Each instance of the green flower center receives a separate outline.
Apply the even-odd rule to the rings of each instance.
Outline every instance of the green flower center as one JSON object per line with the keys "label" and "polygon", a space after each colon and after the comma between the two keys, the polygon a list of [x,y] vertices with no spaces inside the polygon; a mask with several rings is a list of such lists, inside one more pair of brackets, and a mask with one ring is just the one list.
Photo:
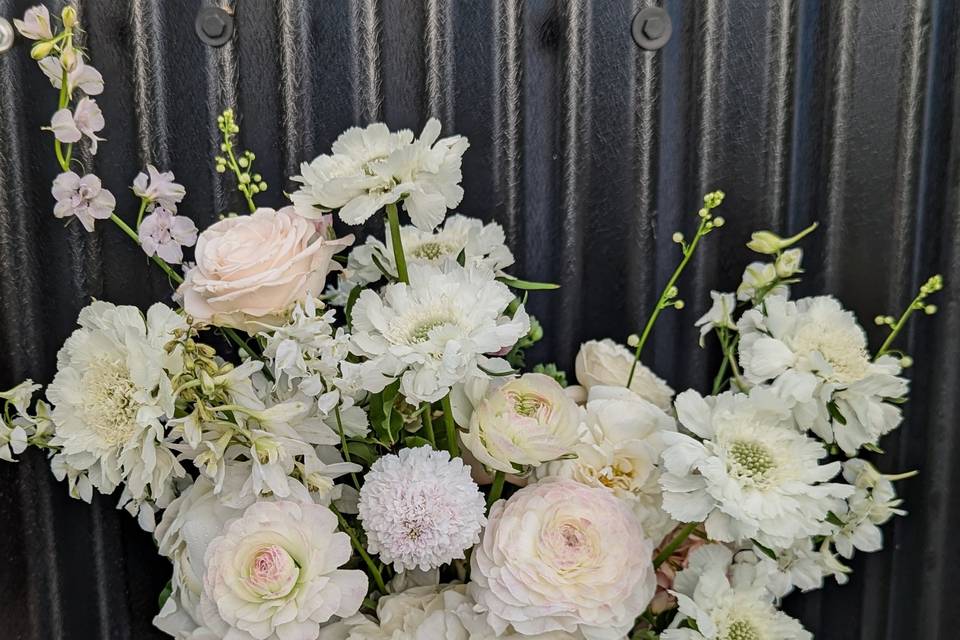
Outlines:
{"label": "green flower center", "polygon": [[532,394],[510,393],[510,399],[513,403],[514,412],[518,415],[529,418],[536,417],[541,410],[548,404],[542,397]]}
{"label": "green flower center", "polygon": [[417,258],[433,261],[443,256],[447,255],[450,251],[450,247],[442,243],[434,242],[426,242],[417,246],[410,252]]}
{"label": "green flower center", "polygon": [[728,628],[723,640],[762,640],[762,636],[750,621],[742,620],[735,620]]}
{"label": "green flower center", "polygon": [[760,478],[776,467],[775,459],[764,446],[758,443],[746,441],[736,441],[729,447],[729,454],[738,469],[742,474],[752,478]]}
{"label": "green flower center", "polygon": [[410,334],[410,341],[414,343],[421,343],[428,340],[430,331],[447,323],[442,320],[431,320],[417,325]]}

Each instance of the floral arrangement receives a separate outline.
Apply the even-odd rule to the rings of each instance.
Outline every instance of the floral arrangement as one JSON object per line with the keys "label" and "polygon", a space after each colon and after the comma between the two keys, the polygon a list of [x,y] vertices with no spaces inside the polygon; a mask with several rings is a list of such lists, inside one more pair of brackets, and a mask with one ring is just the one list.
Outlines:
{"label": "floral arrangement", "polygon": [[[233,147],[239,127],[230,109],[217,118],[223,141],[215,169],[233,174],[250,213],[230,214],[201,232],[176,210],[187,194],[171,173],[149,166],[131,182],[140,210],[125,220],[116,210],[116,199],[73,153],[79,144],[95,155],[105,123],[95,99],[105,85],[80,48],[76,10],[67,5],[56,24],[40,5],[15,22],[60,98],[49,127],[61,172],[53,182],[54,214],[94,232],[98,222],[116,223],[176,285],[172,304],[156,303],[146,311],[96,300],[82,310],[43,400],[29,379],[3,394],[0,457],[12,461],[29,446],[47,451],[53,473],[77,499],[119,492],[119,503],[153,536],[173,570],[153,623],[174,638],[283,640],[417,638],[746,640],[811,638],[800,624],[776,608],[786,594],[849,580],[849,557],[882,549],[881,524],[904,511],[891,483],[913,474],[883,474],[861,454],[881,454],[880,438],[900,425],[910,358],[892,346],[912,313],[937,311],[927,298],[943,287],[940,276],[931,277],[899,317],[877,316],[890,334],[874,352],[856,318],[831,296],[790,299],[790,288],[802,275],[800,241],[815,225],[790,238],[757,231],[747,245],[762,258],[748,266],[735,293],[711,292],[713,306],[697,321],[702,339],[718,342],[723,359],[708,395],[690,389],[677,394],[640,360],[660,313],[683,306],[677,282],[702,241],[723,225],[721,192],[706,194],[692,238],[673,234],[681,257],[640,335],[584,343],[576,358],[575,385],[552,363],[526,369],[525,353],[544,333],[524,305],[528,294],[554,287],[507,275],[514,261],[501,226],[450,213],[462,201],[461,158],[469,144],[462,136],[440,138],[440,123],[430,119],[419,136],[378,124],[348,129],[326,153],[303,165],[289,206],[274,211],[255,202],[268,187],[254,170],[255,154]],[[333,218],[352,226],[383,213],[385,237],[337,236]],[[183,247],[194,247],[195,263],[184,263]],[[401,207],[412,224],[401,227]]]}

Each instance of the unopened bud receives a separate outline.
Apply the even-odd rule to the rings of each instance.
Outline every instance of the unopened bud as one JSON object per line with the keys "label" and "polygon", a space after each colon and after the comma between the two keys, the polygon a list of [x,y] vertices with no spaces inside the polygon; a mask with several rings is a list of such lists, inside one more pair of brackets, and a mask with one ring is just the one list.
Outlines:
{"label": "unopened bud", "polygon": [[64,27],[68,29],[71,29],[77,25],[77,10],[71,5],[66,5],[61,12],[61,17]]}
{"label": "unopened bud", "polygon": [[817,228],[818,224],[815,222],[797,234],[788,238],[782,238],[770,231],[760,231],[752,233],[751,240],[746,246],[753,251],[763,254],[774,254],[787,248],[797,242]]}
{"label": "unopened bud", "polygon": [[54,48],[55,44],[50,41],[40,41],[33,45],[31,49],[31,57],[35,60],[40,60],[50,55]]}

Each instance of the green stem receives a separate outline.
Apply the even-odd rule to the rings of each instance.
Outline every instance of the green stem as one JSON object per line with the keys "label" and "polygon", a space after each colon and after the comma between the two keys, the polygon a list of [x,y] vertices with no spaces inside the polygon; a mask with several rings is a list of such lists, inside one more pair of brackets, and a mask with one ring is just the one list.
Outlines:
{"label": "green stem", "polygon": [[874,358],[875,361],[887,353],[893,342],[903,328],[910,317],[916,310],[919,303],[924,299],[926,294],[922,292],[910,302],[907,308],[902,314],[881,346]]}
{"label": "green stem", "polygon": [[349,537],[352,544],[368,568],[380,593],[386,595],[387,589],[380,571],[360,542],[354,530],[336,508],[331,505],[330,508],[337,517],[341,528]]}
{"label": "green stem", "polygon": [[148,204],[148,198],[141,198],[141,203],[138,212],[136,225],[135,229],[139,234],[139,228],[140,228],[145,210]]}
{"label": "green stem", "polygon": [[[339,402],[334,407],[335,418],[341,442],[341,446],[346,462],[352,462],[347,444],[347,440],[342,421]],[[359,492],[360,489],[360,484],[355,472],[351,472],[352,483]]]}
{"label": "green stem", "polygon": [[225,135],[225,142],[226,152],[230,161],[230,165],[238,181],[238,188],[245,197],[248,207],[251,213],[256,210],[256,206],[248,190],[241,181],[242,172],[233,153],[229,135]]}
{"label": "green stem", "polygon": [[452,407],[449,392],[441,401],[444,414],[445,428],[448,444],[448,450],[452,458],[460,455],[456,425],[454,420]]}
{"label": "green stem", "polygon": [[386,211],[391,234],[392,246],[399,280],[405,283],[409,283],[409,278],[402,244],[397,206],[396,204],[387,204]]}
{"label": "green stem", "polygon": [[682,528],[675,538],[655,556],[653,563],[655,569],[660,567],[666,561],[667,561],[680,546],[696,529],[702,523],[696,522],[688,524]]}
{"label": "green stem", "polygon": [[653,326],[670,297],[668,295],[691,258],[698,244],[706,229],[706,220],[702,220],[693,239],[684,252],[684,256],[665,286],[651,315],[646,324],[636,347],[633,361],[626,386],[631,385],[642,350],[649,336]]}
{"label": "green stem", "polygon": [[428,402],[424,402],[422,406],[422,410],[421,412],[426,438],[435,449],[436,447],[436,442],[432,418],[432,405]]}
{"label": "green stem", "polygon": [[487,509],[489,509],[501,496],[505,481],[505,472],[498,470],[495,473],[492,485],[487,501]]}

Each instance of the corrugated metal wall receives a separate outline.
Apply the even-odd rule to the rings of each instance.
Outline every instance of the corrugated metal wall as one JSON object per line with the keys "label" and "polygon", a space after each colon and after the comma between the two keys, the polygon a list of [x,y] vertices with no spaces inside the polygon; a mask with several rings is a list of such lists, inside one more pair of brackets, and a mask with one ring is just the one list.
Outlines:
{"label": "corrugated metal wall", "polygon": [[[253,149],[271,190],[260,202],[280,205],[286,178],[349,125],[383,119],[394,127],[419,128],[429,115],[439,116],[446,131],[469,135],[463,213],[499,220],[509,231],[522,275],[563,283],[560,292],[536,296],[532,308],[549,330],[544,352],[568,367],[581,340],[599,336],[622,338],[639,327],[678,255],[668,236],[677,228],[691,232],[701,192],[723,187],[728,226],[710,238],[680,286],[687,308],[662,318],[647,357],[677,387],[704,386],[717,356],[697,348],[693,327],[710,288],[732,289],[748,255],[742,242],[755,227],[793,232],[818,219],[823,229],[806,245],[809,274],[802,291],[836,293],[865,319],[900,308],[924,276],[939,271],[949,278],[938,316],[915,323],[907,338],[918,363],[908,424],[888,440],[884,470],[920,469],[922,477],[900,485],[912,514],[886,529],[887,551],[858,559],[851,584],[791,600],[787,605],[820,638],[956,638],[960,620],[956,584],[960,547],[952,542],[960,524],[957,423],[960,382],[960,215],[958,211],[958,4],[950,0],[673,0],[664,3],[674,21],[674,38],[658,54],[641,51],[630,38],[630,21],[646,2],[621,0],[242,0],[236,4],[237,36],[220,50],[200,43],[192,22],[201,3],[181,0],[82,0],[80,10],[92,59],[108,81],[100,102],[107,118],[106,143],[92,163],[129,217],[134,207],[129,181],[148,160],[174,171],[189,191],[182,210],[202,227],[240,202],[210,162],[216,150],[215,113],[229,105],[240,113],[244,146]],[[49,185],[56,171],[49,134],[39,131],[55,108],[55,95],[21,43],[0,60],[0,388],[28,376],[46,382],[53,376],[56,352],[90,297],[144,305],[168,294],[166,281],[118,231],[103,222],[93,236],[52,218]],[[0,464],[0,638],[153,638],[149,623],[168,570],[131,518],[100,497],[92,507],[70,500],[35,453],[17,465]],[[0,0],[0,16],[21,16],[31,0]]]}

